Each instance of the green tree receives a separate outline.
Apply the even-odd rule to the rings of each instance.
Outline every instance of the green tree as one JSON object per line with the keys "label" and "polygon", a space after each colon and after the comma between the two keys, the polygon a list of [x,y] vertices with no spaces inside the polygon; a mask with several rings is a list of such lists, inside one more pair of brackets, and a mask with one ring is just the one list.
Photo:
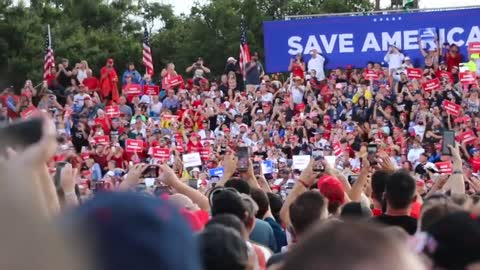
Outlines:
{"label": "green tree", "polygon": [[31,0],[28,7],[21,1],[15,4],[10,0],[0,0],[0,86],[7,84],[21,85],[28,78],[38,83],[42,80],[42,74],[46,25],[50,24],[53,37],[53,45],[57,62],[62,58],[70,59],[72,65],[83,59],[87,60],[95,73],[104,65],[107,58],[114,57],[118,72],[122,73],[127,62],[133,61],[141,72],[145,71],[141,65],[143,22],[147,23],[151,38],[151,45],[156,73],[167,63],[174,62],[181,74],[200,55],[217,76],[223,71],[226,59],[230,56],[239,57],[240,17],[245,16],[247,27],[247,38],[251,51],[257,51],[263,56],[263,21],[281,19],[289,15],[303,15],[372,10],[373,7],[368,0],[211,0],[204,5],[195,5],[189,15],[176,16],[171,6],[145,0]]}

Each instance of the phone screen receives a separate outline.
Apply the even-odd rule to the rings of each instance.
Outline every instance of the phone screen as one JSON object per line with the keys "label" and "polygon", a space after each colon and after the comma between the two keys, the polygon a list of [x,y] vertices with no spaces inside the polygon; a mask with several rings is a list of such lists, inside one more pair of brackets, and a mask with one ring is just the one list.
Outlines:
{"label": "phone screen", "polygon": [[244,172],[248,170],[249,162],[249,148],[247,147],[239,147],[237,150],[236,154],[238,159],[237,167],[238,171]]}
{"label": "phone screen", "polygon": [[94,182],[94,187],[93,191],[96,192],[100,192],[105,190],[105,181],[98,181]]}
{"label": "phone screen", "polygon": [[358,177],[358,175],[349,175],[348,178],[348,182],[352,185],[357,181]]}
{"label": "phone screen", "polygon": [[367,151],[368,155],[367,158],[370,164],[371,165],[375,165],[377,164],[376,155],[378,148],[379,147],[375,144],[369,144],[367,147]]}
{"label": "phone screen", "polygon": [[149,165],[144,171],[141,176],[141,178],[158,178],[159,176],[159,166],[157,165]]}
{"label": "phone screen", "polygon": [[314,162],[313,171],[317,172],[321,172],[325,171],[325,168],[322,162],[324,159],[323,155],[323,151],[322,151],[318,149],[314,149],[312,152],[312,157],[314,160]]}
{"label": "phone screen", "polygon": [[254,174],[257,175],[259,175],[261,171],[261,164],[257,162],[254,162],[253,165]]}
{"label": "phone screen", "polygon": [[198,183],[197,179],[189,179],[188,181],[188,185],[193,188],[196,189],[198,188]]}
{"label": "phone screen", "polygon": [[443,130],[442,143],[442,154],[447,155],[451,155],[451,152],[448,146],[450,145],[454,146],[455,140],[455,132],[450,130],[445,130],[444,132]]}
{"label": "phone screen", "polygon": [[163,195],[161,194],[166,194],[171,195],[171,194],[170,190],[168,186],[156,186],[154,190],[154,195],[157,196],[157,197]]}

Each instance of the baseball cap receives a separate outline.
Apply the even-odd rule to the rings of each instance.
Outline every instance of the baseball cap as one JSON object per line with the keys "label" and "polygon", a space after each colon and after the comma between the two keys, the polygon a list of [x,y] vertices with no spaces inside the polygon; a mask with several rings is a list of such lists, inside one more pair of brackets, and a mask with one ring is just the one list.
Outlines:
{"label": "baseball cap", "polygon": [[341,182],[339,180],[332,176],[328,175],[323,175],[325,176],[320,177],[317,183],[318,188],[321,194],[325,196],[329,201],[330,204],[330,202],[334,202],[342,204],[345,202],[345,192]]}
{"label": "baseball cap", "polygon": [[107,193],[100,193],[71,212],[63,220],[66,229],[77,232],[88,229],[89,238],[96,249],[94,255],[97,255],[97,267],[105,270],[152,269],[166,267],[170,269],[201,269],[200,258],[192,231],[178,210],[165,201],[155,198],[136,193],[109,192]]}
{"label": "baseball cap", "polygon": [[437,222],[427,228],[427,233],[432,237],[431,242],[435,243],[431,245],[426,245],[426,252],[433,258],[435,265],[443,269],[465,269],[470,264],[480,260],[480,235],[480,222],[479,218],[467,212],[460,211],[460,212],[450,214],[444,217]]}
{"label": "baseball cap", "polygon": [[404,59],[404,61],[409,61],[412,59],[410,57],[406,56]]}
{"label": "baseball cap", "polygon": [[470,155],[472,155],[479,151],[477,148],[471,148],[469,151]]}

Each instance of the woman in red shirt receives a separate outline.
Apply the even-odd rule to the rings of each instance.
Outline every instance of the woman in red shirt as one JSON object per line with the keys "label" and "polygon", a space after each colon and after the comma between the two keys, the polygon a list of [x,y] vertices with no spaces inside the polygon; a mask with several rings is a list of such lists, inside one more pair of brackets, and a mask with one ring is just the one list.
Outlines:
{"label": "woman in red shirt", "polygon": [[189,137],[189,141],[187,144],[187,152],[189,153],[196,152],[200,152],[200,151],[203,146],[200,141],[199,138],[198,134],[194,132],[192,132]]}
{"label": "woman in red shirt", "polygon": [[303,59],[301,54],[298,54],[294,57],[296,58],[291,59],[290,65],[288,70],[292,72],[294,77],[298,76],[299,77],[302,79],[306,78],[305,77],[305,69],[306,71],[305,63]]}
{"label": "woman in red shirt", "polygon": [[451,44],[449,50],[444,58],[446,58],[447,70],[447,71],[451,71],[453,67],[458,67],[462,60],[462,56],[459,52],[459,48],[457,45],[453,44]]}

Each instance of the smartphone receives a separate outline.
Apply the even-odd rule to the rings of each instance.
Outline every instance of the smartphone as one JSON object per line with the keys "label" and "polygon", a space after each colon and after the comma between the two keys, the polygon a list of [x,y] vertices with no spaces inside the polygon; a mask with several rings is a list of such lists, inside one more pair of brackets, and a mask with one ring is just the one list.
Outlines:
{"label": "smartphone", "polygon": [[254,162],[253,165],[254,174],[256,175],[260,175],[261,169],[260,165],[261,166],[262,165],[258,162]]}
{"label": "smartphone", "polygon": [[379,147],[375,144],[368,144],[367,149],[367,158],[370,164],[371,165],[373,166],[377,164],[376,155],[378,148]]}
{"label": "smartphone", "polygon": [[24,148],[39,141],[42,136],[42,130],[43,120],[40,118],[31,118],[33,119],[15,121],[9,124],[4,125],[0,126],[0,151],[4,153],[4,152],[7,147],[11,147],[15,149]]}
{"label": "smartphone", "polygon": [[55,169],[56,167],[54,178],[53,176],[54,185],[56,188],[60,187],[61,177],[61,172],[64,167],[67,163],[68,162],[57,162],[55,165]]}
{"label": "smartphone", "polygon": [[350,184],[352,185],[357,181],[358,177],[358,175],[349,175],[347,179]]}
{"label": "smartphone", "polygon": [[148,165],[148,166],[143,172],[141,176],[141,178],[158,178],[159,176],[159,166],[157,165]]}
{"label": "smartphone", "polygon": [[198,183],[197,179],[189,179],[188,182],[188,184],[191,188],[198,189]]}
{"label": "smartphone", "polygon": [[95,182],[94,183],[94,187],[93,192],[98,192],[105,191],[105,181],[97,181]]}
{"label": "smartphone", "polygon": [[237,170],[241,172],[244,172],[248,170],[249,162],[249,148],[247,147],[238,147],[236,153],[238,160],[237,166]]}
{"label": "smartphone", "polygon": [[442,154],[447,155],[451,155],[451,152],[449,147],[447,146],[451,145],[454,146],[455,142],[455,132],[451,130],[444,130],[442,136],[442,149],[441,147]]}
{"label": "smartphone", "polygon": [[156,186],[154,190],[154,195],[158,197],[164,194],[172,195],[171,194],[170,190],[168,186]]}
{"label": "smartphone", "polygon": [[321,172],[325,171],[325,168],[323,164],[324,157],[323,156],[323,151],[322,151],[318,149],[314,149],[312,152],[312,157],[314,160],[314,162],[313,171],[317,172]]}

